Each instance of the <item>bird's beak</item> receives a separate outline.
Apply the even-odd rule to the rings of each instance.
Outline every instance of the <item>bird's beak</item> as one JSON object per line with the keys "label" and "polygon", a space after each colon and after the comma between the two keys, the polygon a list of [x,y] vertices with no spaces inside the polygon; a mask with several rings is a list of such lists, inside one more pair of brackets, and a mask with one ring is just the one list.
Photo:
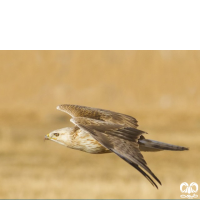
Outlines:
{"label": "bird's beak", "polygon": [[47,134],[46,136],[45,134],[44,140],[49,140],[49,134]]}

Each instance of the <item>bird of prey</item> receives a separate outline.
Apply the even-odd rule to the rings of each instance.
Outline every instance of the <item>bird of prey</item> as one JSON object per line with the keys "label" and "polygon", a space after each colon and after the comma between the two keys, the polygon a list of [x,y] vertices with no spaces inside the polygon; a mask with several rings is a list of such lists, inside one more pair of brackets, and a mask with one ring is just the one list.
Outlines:
{"label": "bird of prey", "polygon": [[64,104],[57,107],[57,109],[67,113],[72,117],[70,120],[76,126],[64,128],[53,131],[45,136],[45,139],[53,141],[63,145],[67,147],[83,151],[88,153],[99,154],[113,152],[132,166],[138,170],[141,174],[145,176],[152,185],[158,188],[155,182],[155,180],[161,185],[160,181],[154,174],[147,165],[146,161],[140,151],[149,151],[153,152],[157,151],[166,150],[179,151],[188,150],[188,148],[169,144],[153,140],[147,139],[143,135],[147,133],[137,128],[138,124],[136,119],[128,115],[102,109],[88,107],[84,106]]}

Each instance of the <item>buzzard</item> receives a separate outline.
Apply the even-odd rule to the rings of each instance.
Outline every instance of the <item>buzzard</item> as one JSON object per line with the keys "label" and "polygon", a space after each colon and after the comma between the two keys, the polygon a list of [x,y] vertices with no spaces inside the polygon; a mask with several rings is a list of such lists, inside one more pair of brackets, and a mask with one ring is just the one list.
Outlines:
{"label": "buzzard", "polygon": [[70,120],[76,126],[64,128],[53,131],[45,136],[45,140],[50,140],[56,142],[65,146],[71,148],[94,154],[99,154],[113,152],[128,163],[139,171],[142,175],[146,177],[151,184],[157,188],[159,188],[155,182],[156,181],[161,185],[160,181],[154,174],[147,165],[146,161],[140,151],[149,151],[154,152],[164,150],[180,151],[187,150],[189,148],[169,144],[153,140],[147,139],[143,135],[148,133],[141,130],[137,129],[138,124],[136,119],[128,115],[102,109],[88,107],[84,106],[64,104],[57,107],[57,109],[67,113],[72,117]]}

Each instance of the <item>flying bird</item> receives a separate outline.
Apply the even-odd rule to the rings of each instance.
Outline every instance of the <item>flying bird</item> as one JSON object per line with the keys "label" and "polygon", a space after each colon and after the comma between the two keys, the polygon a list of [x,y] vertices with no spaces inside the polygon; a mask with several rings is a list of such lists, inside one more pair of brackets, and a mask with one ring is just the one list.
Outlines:
{"label": "flying bird", "polygon": [[112,152],[124,160],[139,171],[143,176],[145,176],[150,183],[158,189],[157,183],[156,185],[155,180],[161,185],[160,181],[154,174],[147,165],[146,161],[140,151],[148,151],[153,152],[165,150],[179,151],[188,150],[188,148],[165,143],[153,140],[147,139],[143,135],[148,133],[141,130],[137,129],[138,124],[136,119],[128,115],[115,112],[107,110],[83,106],[75,105],[64,104],[57,107],[57,109],[67,113],[72,117],[70,120],[75,126],[55,130],[51,132],[45,136],[45,140],[50,140],[58,143],[70,148],[80,150],[88,153],[97,154],[108,153]]}

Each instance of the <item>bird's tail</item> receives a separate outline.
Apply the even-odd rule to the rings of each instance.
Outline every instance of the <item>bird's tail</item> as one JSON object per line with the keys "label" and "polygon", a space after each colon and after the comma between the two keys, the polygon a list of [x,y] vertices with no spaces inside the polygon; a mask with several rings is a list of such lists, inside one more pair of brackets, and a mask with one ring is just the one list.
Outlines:
{"label": "bird's tail", "polygon": [[170,144],[157,141],[154,140],[146,139],[143,137],[142,138],[138,140],[140,150],[143,151],[160,151],[164,150],[179,151],[190,150],[187,147],[183,147],[175,145]]}

